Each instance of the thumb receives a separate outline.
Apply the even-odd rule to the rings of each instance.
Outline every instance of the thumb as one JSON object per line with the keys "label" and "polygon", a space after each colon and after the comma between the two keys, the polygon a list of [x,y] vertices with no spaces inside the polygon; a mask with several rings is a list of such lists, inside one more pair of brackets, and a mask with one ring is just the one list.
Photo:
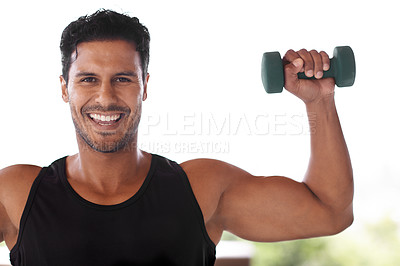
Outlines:
{"label": "thumb", "polygon": [[296,71],[297,71],[296,74],[301,71],[302,67],[303,69],[304,61],[300,58],[296,58],[298,59],[295,59],[292,63],[293,66]]}
{"label": "thumb", "polygon": [[284,70],[285,78],[285,87],[287,90],[292,92],[298,88],[298,84],[299,82],[297,74],[298,73],[303,69],[304,62],[301,58],[297,58],[290,63],[286,65],[285,66]]}

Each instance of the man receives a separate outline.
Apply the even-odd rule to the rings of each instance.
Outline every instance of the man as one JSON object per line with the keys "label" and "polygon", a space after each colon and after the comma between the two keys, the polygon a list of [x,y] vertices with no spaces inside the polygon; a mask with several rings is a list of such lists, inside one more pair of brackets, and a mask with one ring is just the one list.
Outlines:
{"label": "man", "polygon": [[[303,183],[282,176],[256,177],[234,166],[220,161],[204,159],[193,160],[178,164],[160,156],[144,152],[138,148],[137,137],[142,103],[147,97],[149,50],[150,37],[146,28],[137,19],[106,10],[73,21],[63,32],[61,45],[63,72],[60,78],[63,100],[69,104],[76,131],[79,153],[59,159],[48,167],[15,164],[0,171],[0,241],[5,241],[10,251],[12,265],[214,265],[216,247],[224,229],[245,239],[265,242],[296,239],[336,234],[352,224],[353,181],[351,163],[336,111],[334,99],[334,79],[322,79],[322,72],[329,69],[329,58],[325,52],[307,51],[288,51],[285,56],[285,88],[303,101],[314,127],[311,136],[311,158]],[[304,72],[316,80],[297,80],[297,72]]]}

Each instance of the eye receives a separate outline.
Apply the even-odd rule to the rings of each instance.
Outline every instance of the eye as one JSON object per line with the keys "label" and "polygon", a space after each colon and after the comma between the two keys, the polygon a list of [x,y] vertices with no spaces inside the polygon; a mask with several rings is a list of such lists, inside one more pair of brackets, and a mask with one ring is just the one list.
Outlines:
{"label": "eye", "polygon": [[81,82],[85,82],[89,83],[97,81],[96,80],[96,78],[92,77],[86,77],[82,79],[81,78]]}
{"label": "eye", "polygon": [[117,77],[115,80],[118,82],[130,82],[132,81],[128,78],[122,77]]}

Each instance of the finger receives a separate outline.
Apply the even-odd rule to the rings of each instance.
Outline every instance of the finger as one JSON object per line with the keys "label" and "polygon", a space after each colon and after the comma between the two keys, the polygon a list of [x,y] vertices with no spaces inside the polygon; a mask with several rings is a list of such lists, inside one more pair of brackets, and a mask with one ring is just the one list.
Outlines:
{"label": "finger", "polygon": [[286,53],[282,60],[283,60],[283,65],[287,68],[291,75],[296,75],[297,78],[297,73],[298,73],[302,70],[303,66],[303,62],[304,63],[299,54],[292,50],[290,50],[286,52]]}
{"label": "finger", "polygon": [[311,50],[310,53],[312,57],[314,64],[314,70],[313,74],[317,80],[323,77],[323,65],[321,55],[315,50]]}
{"label": "finger", "polygon": [[322,59],[323,69],[324,71],[328,71],[330,67],[330,60],[328,55],[325,51],[321,51],[320,54]]}
{"label": "finger", "polygon": [[306,76],[308,77],[312,77],[314,74],[314,63],[313,59],[311,55],[307,50],[303,49],[297,52],[303,60],[304,62],[304,71]]}
{"label": "finger", "polygon": [[297,65],[301,63],[302,64],[302,68],[296,73],[300,72],[304,72],[303,61],[298,53],[293,50],[288,50],[283,59],[283,63],[284,65],[289,64],[293,62],[297,59],[301,59],[301,61],[298,60],[296,63]]}
{"label": "finger", "polygon": [[298,58],[300,58],[300,57],[296,52],[292,50],[288,50],[283,58],[283,61],[284,65],[291,63]]}
{"label": "finger", "polygon": [[288,50],[283,58],[283,63],[285,67],[288,67],[288,69],[293,75],[299,73],[297,72],[301,72],[303,67],[303,61],[299,55],[300,54],[298,54],[292,50]]}
{"label": "finger", "polygon": [[285,88],[289,91],[295,91],[298,86],[299,81],[298,78],[297,73],[299,73],[303,68],[304,62],[298,54],[292,50],[289,50],[285,55],[283,59],[284,66],[285,82]]}

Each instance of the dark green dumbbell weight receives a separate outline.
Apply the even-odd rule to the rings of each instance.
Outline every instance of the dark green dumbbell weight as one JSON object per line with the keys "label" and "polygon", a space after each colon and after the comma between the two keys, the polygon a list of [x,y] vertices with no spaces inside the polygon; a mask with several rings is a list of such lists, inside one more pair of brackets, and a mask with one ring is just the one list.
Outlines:
{"label": "dark green dumbbell weight", "polygon": [[[353,50],[348,46],[341,46],[334,49],[333,56],[330,60],[330,68],[328,71],[324,71],[323,78],[333,77],[337,86],[340,87],[346,87],[354,85],[356,70]],[[261,73],[263,85],[267,93],[278,93],[282,92],[284,85],[284,73],[282,60],[279,52],[267,52],[263,54]],[[313,77],[309,78],[303,73],[298,73],[298,77],[301,79],[316,79]]]}

